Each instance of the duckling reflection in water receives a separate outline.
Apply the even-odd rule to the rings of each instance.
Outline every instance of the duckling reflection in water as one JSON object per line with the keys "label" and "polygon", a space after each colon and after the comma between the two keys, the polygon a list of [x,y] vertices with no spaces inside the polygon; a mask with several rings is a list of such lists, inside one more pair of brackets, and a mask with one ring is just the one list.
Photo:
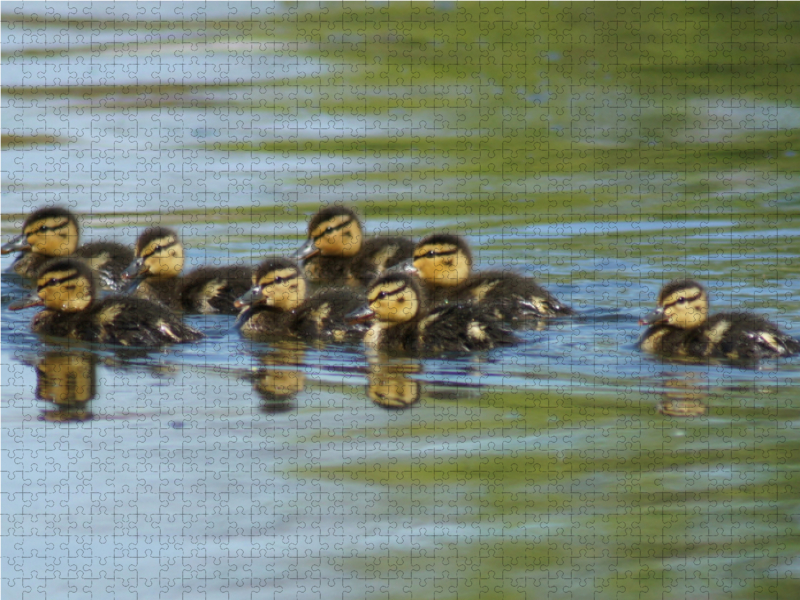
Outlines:
{"label": "duckling reflection in water", "polygon": [[35,365],[37,377],[37,383],[35,393],[36,398],[51,402],[56,406],[56,410],[45,411],[42,418],[47,421],[63,422],[68,421],[83,421],[91,418],[91,413],[87,408],[89,402],[96,396],[96,370],[97,356],[90,352],[80,351],[48,351]]}
{"label": "duckling reflection in water", "polygon": [[524,319],[560,316],[573,314],[572,309],[558,300],[534,280],[509,271],[490,271],[472,274],[472,254],[465,240],[458,236],[446,234],[434,234],[423,239],[415,247],[412,261],[403,263],[402,269],[409,273],[419,275],[436,305],[445,302],[470,302],[479,306],[499,320],[512,322]]}
{"label": "duckling reflection in water", "polygon": [[800,342],[782,331],[774,324],[760,316],[747,312],[720,313],[709,317],[709,302],[706,290],[697,281],[687,279],[673,281],[662,288],[659,294],[656,309],[640,320],[640,325],[649,325],[637,345],[646,352],[670,356],[693,358],[705,358],[714,357],[748,361],[769,357],[785,357],[800,353]]}
{"label": "duckling reflection in water", "polygon": [[110,289],[120,289],[123,271],[134,258],[133,251],[124,245],[110,242],[93,242],[79,246],[79,228],[77,217],[70,211],[62,207],[55,206],[40,209],[30,214],[24,221],[21,234],[1,247],[2,255],[16,251],[21,252],[10,268],[22,277],[31,279],[35,278],[39,269],[49,260],[60,257],[73,257],[83,259],[97,273],[103,286]]}
{"label": "duckling reflection in water", "polygon": [[234,301],[250,288],[251,269],[240,266],[214,267],[198,267],[184,276],[180,275],[184,265],[184,248],[177,233],[171,229],[163,227],[153,227],[145,230],[138,239],[136,245],[136,257],[122,275],[125,280],[134,280],[132,296],[161,303],[173,310],[193,313],[216,314],[214,313],[235,314],[239,311],[234,306]]}
{"label": "duckling reflection in water", "polygon": [[338,206],[334,206],[320,210],[310,221],[308,228],[308,240],[292,257],[303,262],[303,268],[308,279],[315,282],[346,282],[350,285],[364,286],[387,269],[411,257],[414,246],[413,242],[407,238],[392,236],[380,236],[364,241],[363,229],[356,213],[350,209]]}
{"label": "duckling reflection in water", "polygon": [[373,361],[369,364],[367,393],[369,397],[375,404],[388,409],[402,409],[407,408],[418,402],[421,396],[421,385],[419,381],[412,379],[409,375],[421,373],[421,365],[417,362],[386,363],[381,360]]}
{"label": "duckling reflection in water", "polygon": [[360,305],[362,297],[352,290],[344,288],[324,288],[308,298],[306,280],[295,262],[282,258],[268,258],[258,266],[253,277],[253,287],[235,302],[236,306],[243,309],[236,321],[243,336],[256,339],[285,336],[291,336],[307,340],[317,340],[338,342],[361,339],[366,328],[347,324],[344,316]]}
{"label": "duckling reflection in water", "polygon": [[366,334],[365,341],[368,347],[384,351],[407,353],[413,355],[429,355],[453,351],[458,352],[485,350],[516,343],[518,339],[490,314],[478,306],[470,304],[450,304],[433,308],[428,307],[427,300],[417,279],[405,273],[390,272],[373,281],[367,292],[368,304],[350,314],[348,319],[355,321],[374,318],[375,322]]}
{"label": "duckling reflection in water", "polygon": [[68,258],[51,260],[40,269],[37,279],[37,291],[27,298],[8,306],[12,311],[32,306],[42,306],[46,307],[32,319],[31,328],[35,333],[85,341],[133,346],[156,346],[168,343],[197,341],[204,335],[186,324],[162,306],[145,300],[123,296],[111,296],[97,301],[97,286],[94,274],[87,264],[77,259]]}
{"label": "duckling reflection in water", "polygon": [[291,409],[293,398],[305,388],[305,376],[301,369],[305,356],[304,346],[298,341],[284,341],[276,343],[274,351],[257,355],[258,361],[262,366],[257,369],[252,378],[254,391],[260,396],[262,403],[262,410],[269,413],[285,412]]}
{"label": "duckling reflection in water", "polygon": [[693,417],[706,415],[708,411],[708,402],[711,396],[708,390],[709,385],[706,373],[698,373],[689,371],[682,373],[680,378],[668,378],[663,381],[664,392],[660,393],[663,397],[656,406],[656,410],[663,415],[673,417]]}

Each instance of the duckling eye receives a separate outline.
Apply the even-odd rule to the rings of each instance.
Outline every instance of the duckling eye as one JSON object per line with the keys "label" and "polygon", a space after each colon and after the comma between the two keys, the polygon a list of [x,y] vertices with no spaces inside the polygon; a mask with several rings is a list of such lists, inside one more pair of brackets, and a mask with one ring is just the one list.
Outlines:
{"label": "duckling eye", "polygon": [[328,226],[325,231],[325,234],[329,234],[333,232],[334,230],[335,229],[331,226]]}
{"label": "duckling eye", "polygon": [[377,297],[377,299],[383,299],[387,297],[387,292],[380,292]]}
{"label": "duckling eye", "polygon": [[285,278],[277,276],[273,279],[273,284],[278,284],[283,282]]}
{"label": "duckling eye", "polygon": [[686,298],[682,296],[677,301],[678,303],[682,303],[686,301]]}

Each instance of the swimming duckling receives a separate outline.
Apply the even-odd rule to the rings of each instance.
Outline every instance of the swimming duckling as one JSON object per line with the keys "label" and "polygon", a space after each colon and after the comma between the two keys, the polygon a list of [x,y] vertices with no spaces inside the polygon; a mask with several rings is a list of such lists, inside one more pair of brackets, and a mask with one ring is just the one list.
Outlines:
{"label": "swimming duckling", "polygon": [[79,227],[76,216],[70,211],[62,207],[54,206],[39,209],[28,216],[23,223],[22,234],[3,245],[0,251],[4,254],[16,251],[21,252],[10,268],[22,277],[33,279],[42,265],[52,258],[71,256],[85,260],[99,276],[103,286],[109,289],[120,289],[122,272],[134,258],[132,250],[120,244],[109,242],[92,242],[79,247]]}
{"label": "swimming duckling", "polygon": [[115,344],[127,346],[155,346],[167,343],[192,342],[203,338],[202,333],[184,323],[161,305],[141,299],[124,296],[110,296],[97,301],[96,276],[86,263],[76,258],[53,259],[41,268],[37,277],[37,291],[30,296],[9,306],[13,310],[42,305],[46,308],[36,315],[31,322],[31,329],[36,333],[85,341]]}
{"label": "swimming duckling", "polygon": [[236,321],[243,335],[252,338],[283,336],[289,335],[305,339],[316,339],[339,341],[362,338],[366,328],[346,323],[344,316],[362,304],[362,296],[352,290],[343,288],[329,288],[321,290],[306,300],[307,284],[299,266],[293,261],[281,258],[268,258],[258,266],[253,277],[253,287],[234,303],[244,309]]}
{"label": "swimming duckling", "polygon": [[639,321],[641,325],[650,325],[637,344],[644,351],[659,354],[695,358],[718,357],[742,360],[751,360],[760,358],[789,356],[800,352],[800,342],[782,331],[774,324],[760,316],[745,312],[720,313],[709,317],[709,303],[706,291],[697,281],[687,279],[673,281],[662,288],[658,297],[658,308]]}
{"label": "swimming duckling", "polygon": [[505,321],[514,321],[529,317],[548,317],[573,314],[572,309],[558,300],[533,280],[514,273],[503,271],[489,271],[471,275],[473,261],[469,247],[464,239],[458,236],[446,234],[434,234],[423,239],[416,245],[413,255],[413,263],[404,265],[406,272],[417,273],[425,283],[435,302],[472,302],[482,307],[496,318]]}
{"label": "swimming duckling", "polygon": [[372,282],[367,292],[368,304],[348,316],[352,321],[374,318],[375,322],[366,334],[365,343],[375,349],[413,354],[434,354],[452,351],[472,351],[485,350],[518,342],[517,338],[489,313],[475,303],[461,305],[453,303],[428,309],[425,295],[417,278],[403,272],[388,272]]}
{"label": "swimming duckling", "polygon": [[307,278],[316,282],[346,282],[350,285],[365,286],[387,269],[411,257],[414,246],[413,242],[407,238],[392,236],[379,236],[365,241],[362,226],[355,212],[344,207],[334,206],[319,211],[309,222],[307,242],[292,257],[302,261]]}
{"label": "swimming duckling", "polygon": [[161,303],[173,310],[209,314],[217,313],[234,314],[238,312],[233,302],[250,288],[251,272],[249,268],[237,266],[219,267],[199,267],[183,277],[179,276],[184,264],[184,249],[178,235],[174,230],[163,227],[153,227],[145,230],[137,240],[135,251],[136,258],[124,272],[123,279],[135,280],[133,296]]}

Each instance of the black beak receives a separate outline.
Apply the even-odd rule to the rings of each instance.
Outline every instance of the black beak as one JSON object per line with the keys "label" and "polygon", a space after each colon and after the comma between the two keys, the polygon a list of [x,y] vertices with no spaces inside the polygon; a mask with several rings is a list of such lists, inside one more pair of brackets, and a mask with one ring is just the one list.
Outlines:
{"label": "black beak", "polygon": [[409,259],[397,264],[386,270],[386,273],[404,273],[416,276],[419,276],[419,270],[414,266],[413,259]]}
{"label": "black beak", "polygon": [[375,313],[369,307],[369,305],[363,305],[363,306],[345,315],[345,321],[349,323],[357,323],[366,321],[374,317]]}
{"label": "black beak", "polygon": [[247,306],[254,304],[261,296],[261,286],[255,286],[234,301],[234,307],[238,309]]}
{"label": "black beak", "polygon": [[320,252],[318,248],[316,247],[315,242],[311,237],[291,256],[294,260],[302,261],[314,256]]}
{"label": "black beak", "polygon": [[658,307],[643,317],[639,320],[639,325],[651,325],[659,322],[664,320],[664,310],[662,307]]}
{"label": "black beak", "polygon": [[8,309],[14,311],[24,309],[30,307],[36,306],[40,306],[44,305],[43,300],[38,296],[37,292],[33,292],[33,293],[25,297],[15,301],[8,305]]}
{"label": "black beak", "polygon": [[141,277],[144,273],[145,269],[144,260],[143,258],[138,258],[134,260],[134,261],[122,274],[121,276],[123,280],[132,280]]}
{"label": "black beak", "polygon": [[0,247],[0,253],[4,255],[16,251],[29,251],[32,249],[25,234],[21,234]]}

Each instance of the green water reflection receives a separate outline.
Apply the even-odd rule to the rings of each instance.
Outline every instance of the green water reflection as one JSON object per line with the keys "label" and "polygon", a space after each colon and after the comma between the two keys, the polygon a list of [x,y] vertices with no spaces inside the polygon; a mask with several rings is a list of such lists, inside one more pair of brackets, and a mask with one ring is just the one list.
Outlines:
{"label": "green water reflection", "polygon": [[[651,308],[664,280],[691,274],[709,285],[713,310],[756,309],[800,336],[800,255],[797,244],[800,45],[794,4],[539,4],[440,4],[119,4],[71,11],[3,3],[3,236],[13,234],[31,208],[56,201],[80,211],[86,240],[107,236],[130,245],[153,222],[180,228],[192,266],[290,253],[305,235],[305,220],[325,202],[352,204],[366,220],[368,232],[422,236],[439,227],[468,235],[482,269],[509,266],[536,277],[583,315],[525,335],[523,346],[481,356],[371,363],[357,346],[285,348],[244,342],[223,317],[191,317],[210,337],[202,344],[134,355],[92,347],[65,350],[28,333],[30,315],[6,310],[18,290],[4,278],[2,311],[4,592],[12,596],[25,586],[57,596],[82,590],[105,595],[224,593],[237,597],[454,597],[791,598],[798,596],[799,361],[744,368],[659,361],[636,352],[637,318]],[[186,577],[163,575],[167,563]]]}

